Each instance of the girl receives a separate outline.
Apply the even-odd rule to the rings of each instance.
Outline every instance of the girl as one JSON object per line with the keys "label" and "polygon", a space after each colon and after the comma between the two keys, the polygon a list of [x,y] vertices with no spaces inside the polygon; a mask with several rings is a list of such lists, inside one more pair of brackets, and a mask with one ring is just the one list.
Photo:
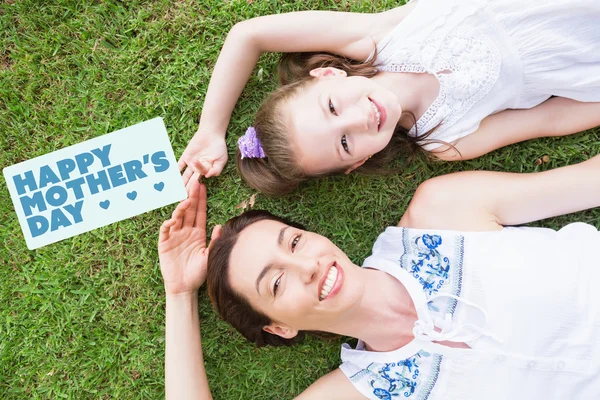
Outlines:
{"label": "girl", "polygon": [[457,173],[432,179],[421,185],[398,225],[382,233],[361,268],[353,264],[341,250],[325,238],[265,212],[250,211],[213,230],[211,246],[206,246],[206,191],[194,178],[190,182],[190,198],[177,207],[171,219],[162,224],[159,240],[160,263],[167,295],[166,348],[166,398],[211,398],[202,360],[198,314],[198,290],[208,274],[208,292],[219,314],[248,339],[260,345],[292,344],[307,331],[322,331],[360,338],[357,348],[342,347],[342,365],[310,386],[298,399],[547,399],[594,399],[600,391],[600,304],[596,288],[600,282],[600,270],[593,250],[600,245],[600,234],[594,227],[579,222],[560,229],[503,227],[600,206],[600,156],[579,164],[531,175],[476,171]]}
{"label": "girl", "polygon": [[462,0],[421,0],[382,13],[368,14],[314,11],[265,16],[236,24],[228,35],[211,78],[198,130],[180,158],[180,168],[190,167],[183,177],[186,182],[201,162],[209,171],[207,176],[219,175],[227,159],[225,134],[233,108],[259,57],[262,52],[293,52],[283,58],[279,70],[279,78],[283,86],[272,94],[261,107],[252,126],[238,143],[237,162],[240,172],[249,185],[268,194],[282,194],[290,191],[306,178],[352,171],[377,172],[398,155],[421,146],[443,160],[471,159],[506,145],[537,137],[566,135],[600,125],[600,92],[600,3],[593,0],[472,1]]}

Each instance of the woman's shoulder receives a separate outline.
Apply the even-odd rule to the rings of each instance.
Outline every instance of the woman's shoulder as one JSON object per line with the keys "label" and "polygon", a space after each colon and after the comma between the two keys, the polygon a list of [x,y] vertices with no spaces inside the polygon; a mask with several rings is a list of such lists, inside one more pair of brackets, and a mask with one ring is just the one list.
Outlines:
{"label": "woman's shoulder", "polygon": [[356,349],[352,349],[346,344],[342,349],[342,363],[339,368],[359,392],[369,399],[390,399],[394,396],[405,397],[415,394],[417,398],[428,398],[433,386],[426,382],[435,382],[440,372],[442,355],[424,350],[418,342],[414,341],[409,344],[397,350],[389,352],[373,352],[365,350],[360,342]]}
{"label": "woman's shoulder", "polygon": [[315,382],[296,398],[296,400],[326,399],[341,398],[350,400],[357,399],[364,399],[361,393],[344,374],[342,370],[338,368],[322,377]]}

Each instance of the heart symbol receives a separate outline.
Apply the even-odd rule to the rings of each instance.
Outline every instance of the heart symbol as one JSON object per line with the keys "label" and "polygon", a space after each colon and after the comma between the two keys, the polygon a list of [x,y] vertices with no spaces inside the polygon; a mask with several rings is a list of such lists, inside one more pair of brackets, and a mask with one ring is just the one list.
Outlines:
{"label": "heart symbol", "polygon": [[135,200],[137,196],[137,192],[135,191],[133,191],[126,194],[127,198],[131,200]]}
{"label": "heart symbol", "polygon": [[104,200],[106,201],[103,201],[99,203],[100,207],[106,210],[110,205],[110,201],[108,200]]}
{"label": "heart symbol", "polygon": [[164,183],[163,182],[159,182],[159,183],[154,184],[154,189],[160,192],[162,191],[164,187]]}

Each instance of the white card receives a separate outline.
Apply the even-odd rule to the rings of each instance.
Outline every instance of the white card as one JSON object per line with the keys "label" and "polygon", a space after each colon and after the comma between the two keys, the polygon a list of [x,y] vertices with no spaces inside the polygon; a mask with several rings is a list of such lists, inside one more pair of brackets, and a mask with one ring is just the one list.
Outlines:
{"label": "white card", "polygon": [[162,118],[156,118],[29,160],[4,168],[3,172],[28,248],[34,249],[185,199],[187,196]]}

